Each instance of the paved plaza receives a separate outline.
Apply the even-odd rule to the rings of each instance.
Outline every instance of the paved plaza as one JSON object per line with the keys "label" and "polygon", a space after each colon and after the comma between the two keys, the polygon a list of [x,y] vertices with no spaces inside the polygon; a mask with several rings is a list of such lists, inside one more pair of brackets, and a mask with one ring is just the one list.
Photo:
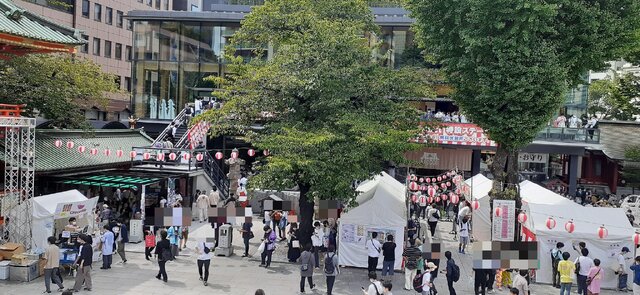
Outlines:
{"label": "paved plaza", "polygon": [[[165,283],[154,278],[158,268],[156,262],[144,260],[143,244],[128,244],[127,258],[128,262],[124,265],[119,263],[121,259],[115,254],[112,270],[99,270],[100,262],[93,268],[93,288],[92,292],[82,291],[76,294],[112,295],[119,294],[169,295],[206,294],[224,294],[253,295],[256,289],[261,288],[269,295],[299,294],[299,266],[287,263],[280,250],[273,256],[275,260],[270,269],[258,268],[259,262],[253,258],[242,258],[238,255],[230,257],[213,257],[210,271],[209,286],[204,286],[199,280],[195,256],[191,250],[198,239],[212,236],[213,230],[206,224],[195,223],[190,234],[188,249],[182,251],[178,259],[167,264],[167,272],[170,280]],[[338,276],[334,289],[334,294],[345,295],[361,295],[360,286],[369,286],[365,269],[341,268],[342,273]],[[41,294],[44,289],[43,276],[31,282],[23,283],[0,281],[0,295],[24,294]],[[471,255],[459,255],[456,251],[452,251],[461,269],[461,280],[455,284],[457,293],[463,295],[472,294]],[[447,232],[451,229],[451,222],[441,222],[438,227],[446,249],[457,249],[457,244]],[[314,282],[318,286],[313,290],[306,290],[306,294],[326,294],[325,277],[321,269],[314,274]],[[416,292],[403,290],[404,274],[397,272],[393,280],[393,294],[417,294]],[[559,294],[559,290],[547,285],[532,284],[532,290],[534,295]],[[448,294],[444,274],[440,274],[436,280],[436,284],[439,294]],[[236,247],[235,255],[242,253],[240,249],[241,239],[235,238],[234,243]],[[65,277],[65,287],[71,287],[73,278]],[[255,237],[261,237],[260,226],[254,226]],[[606,289],[601,294],[606,295],[620,293]],[[251,246],[254,253],[259,239],[255,238]],[[278,247],[285,248],[287,242],[279,242]],[[508,294],[507,290],[499,291],[495,294]],[[445,265],[443,260],[440,265]]]}

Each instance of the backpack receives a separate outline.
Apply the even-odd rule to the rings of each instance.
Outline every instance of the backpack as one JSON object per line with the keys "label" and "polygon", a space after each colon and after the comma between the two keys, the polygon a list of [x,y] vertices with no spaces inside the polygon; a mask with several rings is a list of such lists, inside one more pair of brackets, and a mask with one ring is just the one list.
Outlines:
{"label": "backpack", "polygon": [[439,210],[436,209],[432,214],[432,217],[438,219],[440,219]]}
{"label": "backpack", "polygon": [[334,273],[335,271],[335,266],[333,262],[333,257],[335,257],[335,254],[331,256],[327,255],[327,257],[324,262],[325,263],[324,268],[324,270],[325,274],[329,275]]}
{"label": "backpack", "polygon": [[423,290],[423,286],[422,280],[424,273],[424,272],[421,273],[416,275],[413,281],[413,287],[415,291],[421,293]]}
{"label": "backpack", "polygon": [[454,264],[452,266],[452,272],[450,275],[451,278],[453,282],[458,282],[458,281],[460,278],[460,269],[458,265]]}

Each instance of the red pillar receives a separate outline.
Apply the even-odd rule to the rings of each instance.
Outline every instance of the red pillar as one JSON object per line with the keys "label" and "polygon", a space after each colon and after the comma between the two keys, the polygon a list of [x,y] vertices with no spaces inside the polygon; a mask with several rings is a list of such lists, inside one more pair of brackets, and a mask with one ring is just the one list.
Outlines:
{"label": "red pillar", "polygon": [[614,161],[610,161],[611,165],[610,166],[613,171],[612,172],[612,183],[610,183],[610,188],[613,194],[614,193],[618,190],[617,189],[618,183],[620,171],[619,173],[619,167],[618,163]]}

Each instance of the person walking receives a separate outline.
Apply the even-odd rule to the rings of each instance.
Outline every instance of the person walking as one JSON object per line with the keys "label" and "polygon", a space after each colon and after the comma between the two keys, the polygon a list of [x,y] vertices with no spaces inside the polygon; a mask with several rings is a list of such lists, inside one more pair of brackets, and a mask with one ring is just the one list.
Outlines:
{"label": "person walking", "polygon": [[78,242],[80,243],[79,255],[75,263],[78,267],[78,272],[77,270],[73,292],[79,292],[84,282],[85,290],[90,292],[92,288],[91,269],[93,256],[92,241],[91,237],[85,234],[81,234],[78,238]]}
{"label": "person walking", "polygon": [[305,247],[305,251],[302,252],[300,259],[300,264],[301,262],[300,269],[301,273],[300,286],[300,292],[305,294],[305,277],[309,284],[310,289],[314,289],[316,287],[313,283],[313,272],[315,265],[315,260],[311,251],[313,246],[308,243]]}
{"label": "person walking", "polygon": [[209,203],[210,207],[215,208],[216,208],[219,202],[220,202],[220,198],[219,193],[216,187],[214,186],[210,192],[208,196]]}
{"label": "person walking", "polygon": [[261,255],[261,262],[260,267],[269,268],[271,261],[273,252],[276,246],[275,240],[276,242],[276,233],[266,224],[263,229],[264,229],[264,237],[262,242],[265,243],[264,249]]}
{"label": "person walking", "polygon": [[600,266],[601,261],[598,259],[594,259],[594,265],[589,271],[587,278],[587,285],[588,285],[587,289],[589,295],[599,295],[600,291],[603,274],[603,270]]}
{"label": "person walking", "polygon": [[427,207],[427,196],[425,195],[420,195],[418,198],[418,203],[419,209],[417,214],[417,218],[420,219],[420,218],[425,219],[426,217],[427,211],[426,213]]}
{"label": "person walking", "polygon": [[572,284],[572,276],[575,271],[576,267],[573,261],[569,261],[570,253],[565,252],[562,254],[563,260],[558,263],[558,271],[560,275],[560,295],[570,295],[571,288]]}
{"label": "person walking", "polygon": [[640,295],[640,256],[636,256],[634,260],[634,264],[629,268],[634,272],[633,284],[633,295]]}
{"label": "person walking", "polygon": [[123,264],[127,262],[125,251],[125,244],[129,242],[129,233],[126,225],[123,221],[122,219],[118,219],[118,221],[117,225],[119,229],[119,233],[117,239],[116,238],[117,249],[117,253],[120,257],[122,259],[121,263],[123,263]]}
{"label": "person walking", "polygon": [[248,257],[249,255],[249,242],[254,236],[254,235],[251,229],[253,225],[251,222],[243,222],[242,227],[239,231],[241,232],[245,248],[245,250],[242,256],[243,257]]}
{"label": "person walking", "polygon": [[380,242],[377,240],[378,234],[377,232],[373,232],[370,239],[366,241],[365,246],[368,252],[368,273],[374,272],[375,273],[377,268],[379,257],[382,250]]}
{"label": "person walking", "polygon": [[363,291],[364,295],[373,295],[382,294],[384,288],[381,282],[377,280],[377,276],[375,272],[369,272],[368,276],[369,280],[371,283],[368,287],[367,289],[363,289]]}
{"label": "person walking", "polygon": [[383,282],[387,281],[391,282],[393,280],[395,259],[395,250],[396,246],[393,235],[387,235],[386,241],[382,246],[383,261],[382,276],[382,280]]}
{"label": "person walking", "polygon": [[628,274],[626,270],[625,255],[629,253],[629,248],[625,246],[621,250],[621,252],[617,256],[617,270],[615,273],[618,277],[617,291],[623,292],[632,291],[628,287],[627,283],[628,279]]}
{"label": "person walking", "polygon": [[100,239],[102,246],[102,250],[103,264],[100,269],[106,270],[111,268],[114,240],[114,234],[110,228],[108,224],[103,227],[103,233]]}
{"label": "person walking", "polygon": [[483,269],[479,269],[473,268],[474,274],[474,294],[477,295],[484,295],[486,294],[487,282],[487,274],[488,270]]}
{"label": "person walking", "polygon": [[417,273],[418,264],[418,260],[420,259],[422,254],[420,249],[416,248],[416,243],[420,239],[416,239],[414,242],[409,244],[409,247],[405,248],[402,255],[404,260],[405,268],[405,282],[404,289],[409,291],[413,290],[413,281]]}
{"label": "person walking", "polygon": [[528,277],[528,271],[526,270],[519,270],[516,274],[513,280],[513,285],[511,286],[519,290],[519,294],[529,295],[529,290],[528,283],[526,277],[527,275]]}
{"label": "person walking", "polygon": [[[203,242],[199,242],[195,249],[197,254],[198,254],[197,263],[199,274],[199,279],[203,281],[204,287],[208,285],[209,270],[211,257],[211,248],[215,245],[212,243],[206,243],[206,241],[201,241]],[[204,277],[203,275],[204,272]]]}
{"label": "person walking", "polygon": [[59,258],[60,254],[59,247],[55,245],[56,241],[55,237],[52,236],[47,238],[48,244],[49,244],[44,254],[44,258],[46,261],[44,267],[45,293],[51,293],[50,286],[51,281],[58,286],[58,291],[60,292],[64,290],[62,283],[59,278],[58,274],[57,274],[59,266]]}
{"label": "person walking", "polygon": [[182,226],[181,229],[180,243],[179,245],[180,249],[184,249],[186,248],[189,234],[189,226]]}
{"label": "person walking", "polygon": [[469,221],[467,216],[464,216],[460,222],[459,237],[460,237],[459,242],[459,253],[464,254],[465,254],[466,246],[468,245],[469,241]]}
{"label": "person walking", "polygon": [[422,276],[422,291],[421,295],[430,295],[431,293],[431,288],[433,287],[432,280],[432,273],[436,271],[437,267],[433,262],[428,262],[425,266],[425,271],[423,275]]}
{"label": "person walking", "polygon": [[149,230],[145,230],[145,259],[149,261],[151,256],[152,258],[152,254],[151,251],[153,251],[155,247],[156,241],[156,236]]}
{"label": "person walking", "polygon": [[288,250],[287,257],[290,263],[291,262],[296,262],[300,256],[301,254],[299,237],[299,232],[297,223],[292,223],[288,232],[289,239],[288,244]]}
{"label": "person walking", "polygon": [[332,291],[335,281],[336,277],[340,272],[338,266],[338,258],[335,252],[335,246],[330,244],[327,248],[327,252],[324,261],[324,272],[326,277],[327,291],[327,295],[331,295]]}
{"label": "person walking", "polygon": [[430,231],[432,238],[435,238],[435,233],[437,224],[441,216],[440,215],[439,205],[434,205],[428,212],[428,223]]}
{"label": "person walking", "polygon": [[456,292],[454,286],[454,282],[458,280],[460,275],[460,271],[458,266],[455,263],[455,262],[452,257],[452,253],[450,251],[446,251],[445,256],[447,260],[446,269],[446,274],[447,284],[449,292],[450,295],[456,295]]}
{"label": "person walking", "polygon": [[170,226],[167,231],[168,239],[170,244],[171,256],[169,259],[170,260],[177,258],[179,251],[179,239],[181,232],[180,228],[177,226]]}
{"label": "person walking", "polygon": [[319,256],[320,249],[323,245],[324,241],[324,232],[319,221],[315,221],[317,222],[314,222],[314,231],[311,237],[315,262],[315,267],[318,268],[320,267]]}
{"label": "person walking", "polygon": [[581,256],[576,259],[575,264],[578,271],[577,280],[578,290],[578,294],[587,295],[587,286],[586,281],[588,273],[590,269],[593,265],[593,260],[588,257],[589,252],[587,248],[581,248]]}
{"label": "person walking", "polygon": [[552,268],[552,283],[553,287],[560,288],[560,275],[558,271],[558,264],[562,259],[562,253],[563,255],[562,249],[565,245],[561,242],[557,242],[555,248],[551,250]]}
{"label": "person walking", "polygon": [[196,206],[198,210],[199,222],[202,223],[208,220],[208,216],[207,211],[209,207],[210,209],[210,201],[208,196],[204,193],[201,193],[197,198],[196,202]]}
{"label": "person walking", "polygon": [[166,262],[172,259],[171,245],[168,239],[167,240],[168,235],[167,231],[162,230],[160,234],[161,238],[157,244],[155,249],[155,253],[157,257],[159,267],[159,271],[156,277],[158,280],[162,280],[167,283],[168,277],[166,270]]}

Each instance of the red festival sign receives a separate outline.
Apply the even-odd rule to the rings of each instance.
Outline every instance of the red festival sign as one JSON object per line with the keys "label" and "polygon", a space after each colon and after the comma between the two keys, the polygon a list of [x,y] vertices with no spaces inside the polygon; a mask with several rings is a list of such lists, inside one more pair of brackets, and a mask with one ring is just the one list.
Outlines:
{"label": "red festival sign", "polygon": [[466,123],[442,123],[443,128],[432,129],[434,130],[425,129],[417,141],[421,143],[431,142],[441,144],[471,146],[479,146],[496,147],[497,145],[494,141],[490,140],[485,133],[482,128],[474,124]]}

